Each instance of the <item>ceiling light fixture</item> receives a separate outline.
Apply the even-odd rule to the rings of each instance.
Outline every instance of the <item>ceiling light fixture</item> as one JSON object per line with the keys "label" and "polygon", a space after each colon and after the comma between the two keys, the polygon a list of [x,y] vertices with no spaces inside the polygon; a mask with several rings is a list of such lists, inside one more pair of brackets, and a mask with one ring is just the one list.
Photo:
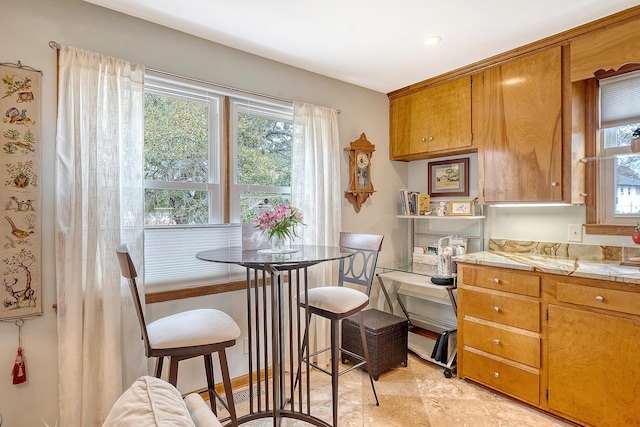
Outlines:
{"label": "ceiling light fixture", "polygon": [[432,36],[428,36],[424,41],[424,44],[427,45],[434,45],[438,44],[442,41],[442,37],[438,35],[430,35]]}

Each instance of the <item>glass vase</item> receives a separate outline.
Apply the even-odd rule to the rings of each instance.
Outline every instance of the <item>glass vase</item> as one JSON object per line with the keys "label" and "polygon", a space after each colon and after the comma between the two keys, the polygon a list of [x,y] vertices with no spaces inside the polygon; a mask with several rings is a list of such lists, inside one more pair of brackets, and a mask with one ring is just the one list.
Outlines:
{"label": "glass vase", "polygon": [[275,234],[270,238],[271,248],[271,253],[285,253],[289,247],[289,243],[286,237],[282,235]]}
{"label": "glass vase", "polygon": [[269,249],[260,250],[259,252],[265,253],[278,254],[286,254],[290,253],[297,252],[297,249],[291,248],[290,245],[290,239],[285,236],[275,234],[268,239],[272,247]]}

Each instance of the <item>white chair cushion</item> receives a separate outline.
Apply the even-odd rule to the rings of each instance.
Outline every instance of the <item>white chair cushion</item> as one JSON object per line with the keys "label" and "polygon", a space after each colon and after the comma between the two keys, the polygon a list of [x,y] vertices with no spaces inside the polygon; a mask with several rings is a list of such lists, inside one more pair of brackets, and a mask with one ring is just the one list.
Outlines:
{"label": "white chair cushion", "polygon": [[154,321],[147,325],[149,341],[152,348],[157,349],[198,346],[222,342],[237,339],[241,333],[240,328],[230,316],[220,310],[210,309],[197,309],[174,314]]}
{"label": "white chair cushion", "polygon": [[[366,294],[357,290],[351,288],[340,286],[328,286],[326,287],[313,288],[308,290],[308,305],[317,308],[338,314],[345,313],[367,303],[369,299]],[[299,298],[304,302],[304,293],[302,293]]]}
{"label": "white chair cushion", "polygon": [[165,381],[151,376],[144,376],[137,379],[118,399],[110,411],[102,427],[132,427],[151,426],[164,427],[168,426],[177,427],[194,427],[194,423],[180,394],[177,389]]}
{"label": "white chair cushion", "polygon": [[194,423],[196,427],[223,427],[212,411],[210,407],[198,393],[191,393],[184,398],[184,401]]}

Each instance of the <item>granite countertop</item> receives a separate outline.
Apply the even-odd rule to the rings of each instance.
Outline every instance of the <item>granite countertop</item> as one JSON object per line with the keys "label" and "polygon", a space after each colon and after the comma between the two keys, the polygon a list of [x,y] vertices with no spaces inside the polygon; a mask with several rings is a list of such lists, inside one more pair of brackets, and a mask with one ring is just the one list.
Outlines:
{"label": "granite countertop", "polygon": [[640,285],[640,267],[620,265],[619,261],[593,260],[585,260],[577,258],[543,255],[539,254],[490,251],[464,254],[453,258],[455,261],[473,264],[491,266],[571,276],[636,284]]}

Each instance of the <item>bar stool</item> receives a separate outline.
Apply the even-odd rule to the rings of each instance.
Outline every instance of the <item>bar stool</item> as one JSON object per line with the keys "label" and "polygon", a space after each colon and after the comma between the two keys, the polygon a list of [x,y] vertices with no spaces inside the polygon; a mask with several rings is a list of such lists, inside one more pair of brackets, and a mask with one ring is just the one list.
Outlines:
{"label": "bar stool", "polygon": [[[331,324],[331,346],[311,354],[305,359],[304,354],[307,344],[308,332],[304,336],[301,355],[304,363],[332,376],[333,427],[337,427],[338,401],[338,377],[343,374],[365,364],[371,366],[361,311],[369,304],[369,295],[375,271],[378,254],[382,247],[383,235],[360,234],[341,232],[339,246],[355,253],[351,257],[340,260],[339,278],[337,286],[330,286],[308,289],[308,301],[303,292],[300,296],[300,303],[306,310],[306,326],[308,331],[312,314],[329,319]],[[364,358],[340,347],[339,334],[341,320],[353,315],[357,318],[364,352]],[[309,358],[329,350],[331,357],[331,372],[309,361]],[[340,352],[348,353],[350,357],[361,361],[341,372],[339,370]],[[379,405],[371,370],[367,369],[377,407]],[[363,291],[343,286],[346,282],[361,287]],[[300,379],[300,372],[297,372],[294,389]]]}
{"label": "bar stool", "polygon": [[[212,411],[217,414],[215,401],[217,397],[228,412],[232,427],[238,426],[226,354],[226,348],[233,346],[242,332],[234,320],[224,312],[214,309],[194,309],[163,317],[148,324],[146,323],[136,282],[137,274],[126,245],[121,245],[116,250],[123,278],[128,279],[138,318],[145,347],[145,353],[148,358],[157,357],[155,377],[161,378],[164,357],[169,357],[170,366],[168,382],[175,387],[177,382],[178,365],[180,361],[199,356],[204,357],[208,391]],[[212,358],[214,352],[218,353],[223,380],[226,402],[215,389]]]}

